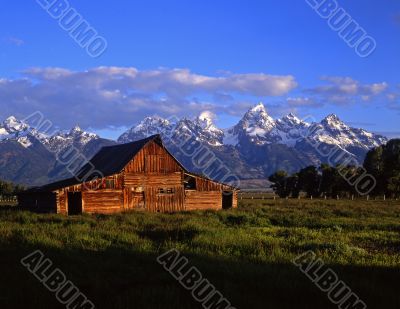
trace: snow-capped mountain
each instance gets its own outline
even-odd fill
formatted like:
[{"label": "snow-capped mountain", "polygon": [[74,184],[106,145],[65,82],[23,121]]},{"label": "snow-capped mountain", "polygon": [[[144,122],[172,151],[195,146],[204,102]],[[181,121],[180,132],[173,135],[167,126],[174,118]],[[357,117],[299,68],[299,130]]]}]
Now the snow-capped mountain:
[{"label": "snow-capped mountain", "polygon": [[77,125],[68,132],[59,132],[52,136],[46,140],[46,145],[54,152],[61,152],[66,149],[72,146],[79,148],[86,146],[89,142],[100,139],[98,135],[84,131]]},{"label": "snow-capped mountain", "polygon": [[53,152],[60,152],[73,145],[82,148],[90,142],[100,138],[98,135],[84,131],[78,126],[76,126],[67,132],[58,132],[51,136],[45,134],[38,131],[25,122],[20,120],[13,116],[9,116],[0,126],[0,141],[17,141],[22,147],[28,148],[32,146],[35,140],[39,141],[44,146],[49,148]]},{"label": "snow-capped mountain", "polygon": [[[83,158],[90,159],[101,147],[116,143],[115,142],[103,139],[95,134],[86,132],[82,130],[77,126],[72,129],[68,132],[59,132],[51,136],[49,136],[29,126],[26,122],[19,120],[12,115],[0,124],[0,178],[24,184],[35,185],[39,185],[44,184],[50,181],[71,177],[71,166],[77,169],[86,162]],[[83,155],[76,159],[70,156],[76,156],[78,152]]]},{"label": "snow-capped mountain", "polygon": [[366,150],[380,145],[388,141],[385,137],[356,128],[349,127],[335,115],[329,115],[320,122],[307,123],[291,113],[279,119],[274,119],[268,114],[264,105],[260,103],[247,111],[241,120],[234,126],[225,130],[217,128],[211,115],[206,112],[194,119],[185,118],[173,121],[157,117],[148,117],[125,133],[117,140],[121,142],[128,142],[147,137],[154,134],[160,134],[166,137],[177,137],[189,135],[202,142],[211,146],[223,146],[246,147],[250,145],[261,146],[265,145],[278,144],[294,147],[300,142],[307,138],[316,141],[344,148],[354,147]]},{"label": "snow-capped mountain", "polygon": [[157,134],[167,135],[171,133],[176,125],[170,120],[166,119],[156,116],[152,117],[147,117],[139,123],[123,134],[118,138],[118,142],[122,143],[126,143],[137,140],[143,139],[149,136]]},{"label": "snow-capped mountain", "polygon": [[95,134],[84,131],[77,126],[68,131],[58,133],[48,136],[32,128],[27,124],[13,117],[7,118],[0,126],[0,178],[21,183],[37,185],[52,181],[70,177],[64,163],[59,160],[75,153],[68,151],[73,147],[89,160],[101,147],[121,143],[125,143],[145,138],[160,133],[169,149],[188,169],[201,173],[203,172],[196,162],[177,146],[176,141],[196,140],[201,146],[205,146],[214,153],[215,157],[226,164],[231,173],[243,179],[267,177],[278,169],[294,172],[305,166],[331,162],[315,148],[315,142],[323,148],[330,149],[338,147],[362,163],[368,150],[388,142],[385,137],[346,125],[337,115],[330,115],[319,122],[308,123],[291,114],[278,119],[271,118],[264,105],[260,103],[247,111],[236,125],[227,129],[219,129],[214,122],[214,114],[204,111],[199,117],[178,119],[174,118],[165,119],[157,116],[147,117],[120,136],[117,142],[104,139]]},{"label": "snow-capped mountain", "polygon": [[213,122],[212,116],[209,112],[205,112],[195,119],[182,118],[184,119],[164,119],[157,116],[151,117],[147,117],[142,121],[120,136],[117,142],[124,143],[141,139],[155,134],[159,134],[166,140],[173,138],[195,137],[198,141],[205,142],[210,145],[215,146],[219,146],[223,144],[223,140],[224,134],[223,130],[217,128]]},{"label": "snow-capped mountain", "polygon": [[39,132],[33,128],[32,128],[26,123],[17,119],[16,117],[10,115],[0,126],[0,141],[11,140],[17,141],[20,145],[26,148],[31,147],[36,140],[45,143],[47,138],[45,134]]},{"label": "snow-capped mountain", "polygon": [[277,141],[276,128],[276,124],[273,118],[269,116],[264,105],[263,106],[262,102],[249,110],[239,122],[239,123],[232,128],[225,130],[224,142],[235,146],[242,143],[245,144],[250,143],[258,145],[262,145],[266,143],[272,143]]},{"label": "snow-capped mountain", "polygon": [[340,120],[338,116],[333,113],[322,120],[321,123],[313,124],[313,128],[309,132],[313,132],[315,139],[322,142],[339,146],[343,148],[354,147],[358,147],[368,149],[379,146],[387,142],[386,138],[382,136],[368,132],[363,129],[353,128],[350,127]]},{"label": "snow-capped mountain", "polygon": [[[214,124],[212,114],[207,112],[192,120],[188,118],[169,120],[158,117],[148,117],[121,136],[118,142],[128,142],[144,138],[153,134],[161,134],[166,142],[180,160],[188,165],[188,168],[196,168],[196,164],[184,156],[172,143],[168,143],[171,140],[180,140],[194,139],[209,147],[219,159],[230,164],[230,168],[243,177],[251,177],[250,175],[262,175],[267,176],[278,169],[284,169],[290,172],[295,171],[307,165],[317,165],[321,163],[330,163],[330,158],[324,156],[318,148],[331,149],[339,148],[354,158],[357,162],[362,163],[368,150],[387,142],[385,137],[359,129],[348,126],[335,115],[329,115],[320,122],[306,122],[291,113],[279,119],[273,119],[268,113],[264,105],[261,103],[249,109],[235,126],[227,129],[220,129]],[[239,165],[240,171],[236,170]]]}]

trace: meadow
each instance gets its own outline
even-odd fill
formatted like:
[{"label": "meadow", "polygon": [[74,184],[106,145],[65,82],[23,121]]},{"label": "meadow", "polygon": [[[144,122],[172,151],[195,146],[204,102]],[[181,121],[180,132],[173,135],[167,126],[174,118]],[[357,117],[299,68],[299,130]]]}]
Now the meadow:
[{"label": "meadow", "polygon": [[201,211],[171,214],[129,213],[113,215],[85,215],[68,217],[59,215],[42,215],[21,211],[14,207],[0,207],[0,308],[63,308],[49,291],[19,263],[22,257],[37,249],[41,249],[98,308],[201,308],[186,290],[157,263],[157,256],[174,247],[184,254],[219,291],[237,308],[337,308],[328,299],[292,262],[295,257],[311,249],[371,308],[400,308],[400,294],[398,290],[400,278],[400,201],[265,200],[245,198],[240,201],[240,208],[226,211]]}]

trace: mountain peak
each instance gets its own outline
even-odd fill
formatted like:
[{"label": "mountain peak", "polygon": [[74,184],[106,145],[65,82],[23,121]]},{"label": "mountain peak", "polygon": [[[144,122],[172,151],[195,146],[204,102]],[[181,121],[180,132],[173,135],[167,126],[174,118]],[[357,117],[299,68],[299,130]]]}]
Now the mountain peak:
[{"label": "mountain peak", "polygon": [[15,116],[10,116],[4,121],[7,122],[19,122]]},{"label": "mountain peak", "polygon": [[335,114],[331,114],[329,115],[323,119],[329,122],[341,122],[340,118]]},{"label": "mountain peak", "polygon": [[270,129],[274,126],[275,122],[273,118],[268,114],[266,109],[263,103],[259,103],[259,104],[249,109],[242,119],[242,123],[246,125],[247,126],[255,126],[266,129]]},{"label": "mountain peak", "polygon": [[297,116],[292,113],[289,113],[289,114],[283,117],[282,120],[283,120],[290,123],[299,124],[303,121],[301,120],[297,117]]},{"label": "mountain peak", "polygon": [[261,101],[260,103],[259,103],[251,108],[249,111],[252,112],[263,112],[267,113],[265,106]]},{"label": "mountain peak", "polygon": [[349,127],[335,114],[330,114],[321,121],[321,123],[322,125],[331,129],[342,130],[347,130]]},{"label": "mountain peak", "polygon": [[215,114],[211,113],[213,112],[207,111],[205,111],[201,113],[198,117],[199,120],[201,121],[208,122],[206,123],[211,124],[215,118]]},{"label": "mountain peak", "polygon": [[78,124],[76,125],[71,129],[70,133],[79,133],[83,132],[83,131]]},{"label": "mountain peak", "polygon": [[3,125],[6,130],[10,132],[23,131],[27,129],[28,127],[29,126],[25,123],[19,120],[14,116],[9,116],[3,123]]}]

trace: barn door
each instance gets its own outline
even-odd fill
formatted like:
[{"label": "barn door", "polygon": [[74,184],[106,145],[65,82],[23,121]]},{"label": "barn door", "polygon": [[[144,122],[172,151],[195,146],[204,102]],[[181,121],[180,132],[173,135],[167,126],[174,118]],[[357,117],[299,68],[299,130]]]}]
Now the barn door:
[{"label": "barn door", "polygon": [[222,208],[225,209],[229,209],[233,207],[233,192],[229,191],[223,191],[222,196]]},{"label": "barn door", "polygon": [[145,200],[146,210],[153,212],[169,212],[184,211],[184,193],[183,186],[175,186],[173,187],[147,187],[145,193]]},{"label": "barn door", "polygon": [[82,193],[80,192],[68,192],[68,215],[78,215],[82,213]]}]

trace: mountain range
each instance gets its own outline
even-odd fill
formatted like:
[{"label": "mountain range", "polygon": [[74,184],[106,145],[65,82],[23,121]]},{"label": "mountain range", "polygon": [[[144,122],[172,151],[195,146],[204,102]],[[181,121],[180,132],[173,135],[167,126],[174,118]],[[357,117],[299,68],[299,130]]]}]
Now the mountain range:
[{"label": "mountain range", "polygon": [[90,159],[101,147],[138,140],[159,133],[166,142],[166,146],[187,169],[218,179],[219,175],[207,174],[205,163],[199,165],[195,158],[196,154],[191,153],[186,148],[208,152],[225,168],[241,179],[264,179],[277,170],[281,169],[292,172],[309,165],[315,165],[328,162],[328,157],[322,153],[321,148],[326,153],[327,149],[339,150],[361,164],[369,149],[379,146],[387,142],[385,137],[357,128],[350,127],[333,114],[328,116],[319,122],[301,120],[292,113],[279,119],[274,119],[268,114],[264,105],[261,103],[248,110],[237,124],[227,129],[221,129],[216,126],[211,113],[205,112],[193,119],[185,118],[162,118],[157,116],[147,117],[119,137],[117,141],[105,139],[95,134],[84,131],[77,126],[66,132],[62,131],[49,135],[32,128],[26,123],[11,116],[0,124],[0,179],[7,180],[31,186],[71,177],[71,172],[77,171],[84,162],[76,161],[72,167],[66,163],[78,151],[85,157]]}]

